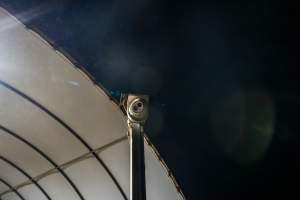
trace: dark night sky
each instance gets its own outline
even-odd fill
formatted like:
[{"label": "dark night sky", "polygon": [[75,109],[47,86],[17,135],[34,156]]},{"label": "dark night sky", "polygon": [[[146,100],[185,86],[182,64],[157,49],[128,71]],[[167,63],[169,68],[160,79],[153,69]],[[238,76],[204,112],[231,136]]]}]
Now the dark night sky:
[{"label": "dark night sky", "polygon": [[83,66],[106,88],[113,93],[128,92],[150,94],[152,98],[152,108],[147,130],[152,140],[175,175],[188,199],[194,200],[201,199],[270,199],[274,197],[287,200],[289,195],[294,195],[293,199],[300,199],[297,184],[299,176],[299,164],[300,126],[298,114],[300,110],[299,69],[299,39],[296,30],[297,24],[296,7],[287,1],[199,1],[192,1],[119,0],[93,1],[55,0],[50,1],[28,0],[0,0],[0,5],[6,8],[31,28],[37,29],[55,43],[58,48],[62,48]]}]

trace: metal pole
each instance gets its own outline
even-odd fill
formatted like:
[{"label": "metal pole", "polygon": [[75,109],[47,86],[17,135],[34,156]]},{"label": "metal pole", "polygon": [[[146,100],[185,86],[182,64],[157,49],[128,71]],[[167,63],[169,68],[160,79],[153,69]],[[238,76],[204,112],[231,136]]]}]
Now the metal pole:
[{"label": "metal pole", "polygon": [[146,199],[145,182],[145,173],[144,152],[144,136],[143,132],[139,126],[140,125],[132,125],[130,136],[130,183],[131,181],[130,188],[130,200],[144,200]]},{"label": "metal pole", "polygon": [[127,95],[126,102],[126,110],[128,118],[128,133],[130,145],[130,200],[146,200],[146,192],[145,171],[144,146],[144,129],[143,127],[146,121],[148,114],[148,97],[143,95]]}]

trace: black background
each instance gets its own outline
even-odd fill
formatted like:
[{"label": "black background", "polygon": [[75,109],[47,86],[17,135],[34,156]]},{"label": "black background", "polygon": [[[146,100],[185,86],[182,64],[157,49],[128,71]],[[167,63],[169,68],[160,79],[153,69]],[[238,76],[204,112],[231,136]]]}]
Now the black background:
[{"label": "black background", "polygon": [[[58,48],[62,48],[83,66],[106,88],[114,95],[124,92],[149,94],[152,98],[152,108],[147,130],[152,140],[173,172],[188,199],[269,199],[273,198],[286,199],[299,199],[299,161],[298,148],[300,144],[299,121],[300,101],[299,80],[299,47],[297,13],[297,6],[287,1],[191,1],[135,0],[131,1],[123,0],[89,1],[59,0],[48,1],[28,0],[1,0],[0,5],[9,10],[28,26],[41,32],[56,44]],[[235,92],[247,93],[249,91],[259,91],[267,96],[268,101],[272,106],[272,113],[274,120],[272,141],[261,158],[252,162],[240,162],[219,148],[214,135],[215,127],[213,114],[222,101]],[[233,121],[225,121],[226,127],[224,131],[230,131]],[[222,115],[227,116],[226,109]]]}]

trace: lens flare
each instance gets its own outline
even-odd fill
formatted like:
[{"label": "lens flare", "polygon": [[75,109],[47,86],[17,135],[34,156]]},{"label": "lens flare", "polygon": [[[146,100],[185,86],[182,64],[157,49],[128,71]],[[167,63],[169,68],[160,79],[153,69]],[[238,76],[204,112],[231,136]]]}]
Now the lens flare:
[{"label": "lens flare", "polygon": [[217,145],[226,155],[240,163],[246,164],[253,163],[262,159],[267,151],[272,140],[274,123],[275,119],[274,104],[270,95],[264,91],[237,91],[230,95],[229,95],[221,100],[211,116],[212,128]]}]

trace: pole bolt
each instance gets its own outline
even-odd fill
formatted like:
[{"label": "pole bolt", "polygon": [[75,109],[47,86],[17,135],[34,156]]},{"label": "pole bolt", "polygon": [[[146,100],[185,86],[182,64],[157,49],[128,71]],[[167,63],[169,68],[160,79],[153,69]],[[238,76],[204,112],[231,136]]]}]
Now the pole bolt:
[{"label": "pole bolt", "polygon": [[146,121],[148,114],[148,96],[142,95],[128,95],[127,102],[127,115],[128,117],[131,122],[143,123]]}]

